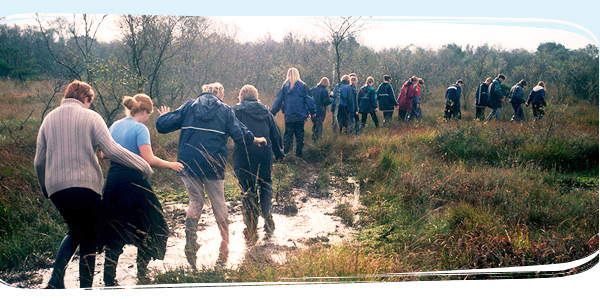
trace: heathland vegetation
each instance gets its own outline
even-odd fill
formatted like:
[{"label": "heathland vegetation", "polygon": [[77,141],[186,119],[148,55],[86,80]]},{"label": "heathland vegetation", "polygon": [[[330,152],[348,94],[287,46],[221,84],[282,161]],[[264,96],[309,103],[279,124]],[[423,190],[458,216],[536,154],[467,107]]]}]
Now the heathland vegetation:
[{"label": "heathland vegetation", "polygon": [[[360,230],[355,240],[339,245],[316,243],[280,263],[255,256],[234,269],[175,270],[154,276],[154,283],[268,281],[280,281],[289,278],[330,277],[326,280],[403,280],[407,278],[382,276],[387,273],[550,264],[577,260],[598,251],[598,50],[594,45],[572,51],[557,43],[542,43],[535,52],[497,49],[489,46],[465,47],[450,45],[435,50],[411,47],[374,51],[359,44],[351,36],[341,43],[341,74],[356,72],[362,82],[367,76],[393,75],[395,91],[412,74],[425,79],[426,85],[422,92],[423,121],[416,123],[400,123],[394,119],[390,127],[375,129],[371,122],[359,136],[335,136],[326,126],[322,140],[307,143],[303,159],[319,177],[310,187],[325,194],[328,186],[344,186],[339,178],[355,177],[359,183],[362,208],[356,223],[340,205],[338,215]],[[288,67],[296,66],[309,87],[332,72],[333,54],[328,41],[316,41],[289,34],[281,43],[267,39],[253,43],[240,44],[211,24],[210,19],[148,16],[123,16],[119,40],[104,44],[92,39],[94,22],[89,21],[81,33],[68,22],[42,23],[41,27],[19,28],[0,25],[0,248],[0,279],[21,282],[33,270],[49,267],[67,226],[51,203],[42,196],[33,167],[36,134],[44,114],[59,104],[65,84],[76,78],[89,82],[98,93],[94,108],[110,123],[123,116],[119,104],[122,96],[144,91],[160,104],[176,106],[196,95],[202,83],[218,81],[225,85],[225,103],[235,104],[238,89],[246,83],[255,85],[263,102],[270,107]],[[530,109],[526,111],[526,123],[511,123],[509,108],[503,110],[500,122],[481,123],[474,120],[473,98],[478,83],[503,72],[511,85],[524,78],[531,82],[544,80],[548,88],[546,117],[533,123]],[[442,122],[444,89],[458,78],[463,79],[463,120]],[[305,179],[306,165],[289,158],[274,169],[274,178],[281,178],[280,196],[286,198],[285,190]],[[181,185],[168,171],[157,170],[151,181],[161,199],[184,196]],[[178,134],[159,135],[149,121],[153,148],[158,157],[175,159]],[[225,193],[236,201],[237,186],[230,184]],[[283,129],[283,117],[276,118]]]}]

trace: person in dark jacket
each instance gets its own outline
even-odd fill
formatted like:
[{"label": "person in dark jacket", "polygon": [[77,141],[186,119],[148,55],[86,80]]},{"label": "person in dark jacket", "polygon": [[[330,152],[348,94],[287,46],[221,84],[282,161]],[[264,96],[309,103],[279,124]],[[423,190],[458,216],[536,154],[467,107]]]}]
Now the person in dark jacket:
[{"label": "person in dark jacket", "polygon": [[453,117],[453,116],[460,120],[461,118],[460,102],[461,90],[463,83],[463,81],[459,79],[456,83],[449,86],[446,91],[445,97],[446,101],[445,106],[444,117],[446,121]]},{"label": "person in dark jacket", "polygon": [[476,120],[483,121],[485,117],[485,108],[489,106],[488,101],[488,94],[489,86],[492,82],[492,78],[487,76],[486,80],[479,85],[475,95],[476,99],[474,105],[476,108]]},{"label": "person in dark jacket", "polygon": [[283,159],[282,139],[280,130],[268,108],[259,101],[257,89],[251,85],[245,85],[239,92],[239,103],[232,108],[236,116],[256,137],[265,137],[267,141],[267,147],[259,147],[253,144],[235,144],[233,152],[234,170],[241,188],[243,197],[243,219],[246,226],[244,233],[246,240],[251,244],[256,243],[258,218],[261,213],[265,222],[264,229],[268,237],[273,233],[275,226],[272,215],[272,187],[271,172],[274,154],[277,159]]},{"label": "person in dark jacket", "polygon": [[509,98],[514,110],[514,114],[511,119],[511,121],[525,121],[524,113],[521,105],[527,101],[524,98],[524,88],[528,83],[523,79],[511,88]]},{"label": "person in dark jacket", "polygon": [[316,109],[314,101],[308,94],[309,90],[305,83],[300,79],[300,75],[298,69],[291,67],[287,73],[287,78],[284,82],[281,89],[278,94],[270,112],[275,116],[280,109],[284,115],[285,122],[284,145],[284,151],[286,154],[290,151],[293,144],[294,135],[296,138],[296,156],[301,158],[304,144],[304,123],[308,117],[314,117],[316,114]]},{"label": "person in dark jacket", "polygon": [[351,73],[347,75],[350,76],[350,85],[352,93],[353,94],[351,100],[353,101],[352,105],[354,108],[354,112],[352,115],[351,119],[349,119],[350,125],[350,130],[352,130],[352,125],[354,125],[354,133],[357,134],[361,131],[360,124],[360,117],[358,111],[358,76],[356,76],[356,73]]},{"label": "person in dark jacket", "polygon": [[171,112],[170,108],[162,106],[159,111],[160,115],[156,122],[156,128],[159,133],[167,133],[177,130],[181,130],[178,147],[178,159],[184,166],[184,171],[177,173],[181,177],[190,198],[189,206],[186,213],[186,238],[185,253],[189,263],[195,268],[196,254],[199,247],[197,240],[197,234],[198,220],[202,211],[205,192],[208,194],[222,239],[219,251],[218,263],[223,264],[227,261],[229,250],[228,209],[225,202],[224,193],[224,180],[227,155],[227,143],[228,137],[232,138],[236,144],[267,144],[264,137],[256,138],[250,130],[236,118],[232,109],[221,100],[224,95],[224,88],[219,82],[202,86],[202,92],[198,98],[190,100],[176,110]]},{"label": "person in dark jacket", "polygon": [[387,125],[392,118],[394,110],[398,105],[393,89],[391,85],[392,77],[389,75],[383,75],[383,83],[381,83],[377,90],[377,98],[379,106],[379,110],[383,112],[383,118],[384,116],[383,125]]},{"label": "person in dark jacket", "polygon": [[412,109],[413,101],[414,96],[415,98],[415,92],[414,85],[418,82],[418,78],[415,76],[413,76],[403,84],[400,94],[397,100],[398,104],[399,115],[398,119],[401,121],[408,121],[410,117],[410,113]]},{"label": "person in dark jacket", "polygon": [[333,98],[327,89],[330,85],[328,77],[323,77],[320,81],[318,85],[314,87],[309,91],[309,95],[313,98],[316,108],[316,116],[311,119],[313,123],[312,136],[314,143],[321,137],[323,128],[323,123],[325,119],[327,110],[327,106],[332,103],[332,98]]},{"label": "person in dark jacket", "polygon": [[489,88],[488,95],[488,102],[492,110],[485,120],[489,121],[494,114],[497,120],[501,119],[500,118],[500,111],[502,103],[504,96],[502,90],[501,84],[506,78],[504,74],[499,74],[492,83]]},{"label": "person in dark jacket", "polygon": [[526,106],[532,105],[532,108],[535,121],[539,120],[543,117],[545,113],[543,109],[546,105],[545,96],[545,84],[543,81],[539,81],[537,85],[533,88],[529,94],[526,104]]},{"label": "person in dark jacket", "polygon": [[337,122],[339,126],[339,132],[348,132],[349,123],[349,119],[351,115],[350,111],[348,107],[348,101],[350,90],[350,77],[347,75],[342,75],[341,82],[339,87],[337,90],[338,99],[337,100]]},{"label": "person in dark jacket", "polygon": [[370,114],[376,128],[380,127],[379,126],[379,122],[376,114],[378,106],[377,105],[377,98],[375,89],[373,87],[374,82],[374,78],[369,76],[366,80],[365,85],[359,90],[358,94],[358,98],[359,112],[362,116],[361,117],[361,128],[365,128],[367,120],[367,116]]}]

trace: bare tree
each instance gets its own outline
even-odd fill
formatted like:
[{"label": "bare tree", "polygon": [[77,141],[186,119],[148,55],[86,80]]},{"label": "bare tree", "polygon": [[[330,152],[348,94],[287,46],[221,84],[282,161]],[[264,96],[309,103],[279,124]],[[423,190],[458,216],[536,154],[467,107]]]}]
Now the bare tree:
[{"label": "bare tree", "polygon": [[337,82],[340,82],[341,74],[340,75],[341,51],[341,45],[348,37],[353,36],[365,29],[365,24],[362,20],[362,17],[353,17],[349,16],[343,17],[323,17],[317,25],[319,27],[325,30],[331,39],[331,42],[335,52],[335,69]]}]

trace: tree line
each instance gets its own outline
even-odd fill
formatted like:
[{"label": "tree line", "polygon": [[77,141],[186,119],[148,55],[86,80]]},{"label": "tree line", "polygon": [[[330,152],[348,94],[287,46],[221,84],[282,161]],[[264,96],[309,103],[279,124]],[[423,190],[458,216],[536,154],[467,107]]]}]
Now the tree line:
[{"label": "tree line", "polygon": [[[269,35],[252,42],[239,42],[228,28],[208,17],[137,15],[119,15],[115,37],[111,42],[100,42],[97,37],[98,27],[107,26],[106,15],[73,15],[72,18],[46,19],[36,15],[36,25],[23,26],[0,24],[0,78],[22,80],[52,80],[58,88],[75,79],[89,82],[97,93],[94,108],[111,124],[121,109],[120,103],[123,96],[142,92],[148,94],[159,105],[177,106],[184,100],[197,96],[201,85],[210,82],[220,81],[228,91],[236,91],[245,84],[253,84],[262,95],[274,95],[281,86],[287,69],[291,66],[298,68],[304,81],[310,86],[314,85],[325,75],[337,83],[341,74],[357,73],[362,80],[371,75],[379,81],[384,74],[392,75],[394,89],[399,91],[403,82],[414,74],[423,78],[426,84],[422,92],[424,101],[432,97],[443,97],[442,89],[459,79],[463,80],[463,106],[470,107],[473,102],[476,88],[486,77],[503,73],[508,77],[506,85],[511,85],[524,78],[531,82],[546,81],[554,103],[572,103],[582,101],[598,105],[598,48],[591,44],[581,49],[571,50],[559,43],[551,42],[541,43],[535,51],[520,49],[504,49],[487,45],[464,47],[451,43],[434,50],[413,45],[374,50],[356,41],[359,31],[346,28],[344,32],[329,32],[330,39],[318,39],[289,32],[281,41],[275,41]],[[325,30],[333,28],[325,18],[322,23]],[[357,22],[347,26],[360,26]]]}]

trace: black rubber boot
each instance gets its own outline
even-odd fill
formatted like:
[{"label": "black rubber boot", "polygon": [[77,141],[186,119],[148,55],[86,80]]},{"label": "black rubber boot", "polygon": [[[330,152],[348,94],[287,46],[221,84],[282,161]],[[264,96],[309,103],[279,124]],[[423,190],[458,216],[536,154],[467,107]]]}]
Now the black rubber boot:
[{"label": "black rubber boot", "polygon": [[65,271],[67,267],[68,263],[71,259],[77,248],[79,243],[70,235],[66,235],[61,243],[54,263],[53,270],[51,277],[47,285],[46,289],[64,289],[64,279]]}]

